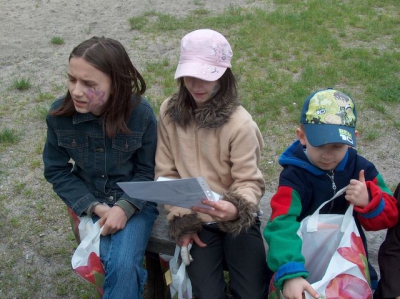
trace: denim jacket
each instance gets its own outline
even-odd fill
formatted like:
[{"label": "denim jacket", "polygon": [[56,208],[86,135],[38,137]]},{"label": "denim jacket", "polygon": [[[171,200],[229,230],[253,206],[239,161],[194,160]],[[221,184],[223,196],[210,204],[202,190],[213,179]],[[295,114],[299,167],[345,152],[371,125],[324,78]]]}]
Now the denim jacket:
[{"label": "denim jacket", "polygon": [[[157,122],[152,106],[142,97],[141,103],[132,113],[127,125],[131,132],[130,134],[119,133],[113,138],[106,137],[104,119],[89,113],[82,114],[78,113],[70,117],[48,115],[46,119],[47,125],[47,138],[43,152],[44,170],[44,177],[53,185],[53,189],[62,200],[78,215],[82,215],[91,204],[98,202],[114,205],[118,200],[125,200],[133,204],[139,212],[147,202],[142,200],[131,198],[120,189],[116,182],[139,181],[154,181],[155,154],[157,139]],[[57,109],[62,103],[65,97],[61,97],[52,104],[51,110]]]}]

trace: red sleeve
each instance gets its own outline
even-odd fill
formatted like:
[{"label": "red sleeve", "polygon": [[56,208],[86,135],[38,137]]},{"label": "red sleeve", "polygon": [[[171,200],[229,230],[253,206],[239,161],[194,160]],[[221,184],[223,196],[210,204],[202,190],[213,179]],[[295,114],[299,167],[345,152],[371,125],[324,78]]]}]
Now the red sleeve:
[{"label": "red sleeve", "polygon": [[367,187],[371,196],[371,201],[367,206],[363,208],[354,206],[354,210],[358,213],[358,218],[364,228],[368,231],[375,231],[392,227],[396,225],[398,221],[398,211],[396,199],[389,193],[383,191],[378,185],[378,181],[376,177],[373,181],[366,181]]},{"label": "red sleeve", "polygon": [[288,212],[291,206],[292,198],[292,193],[293,189],[289,187],[285,186],[280,186],[277,191],[272,198],[271,201],[272,215],[271,213],[270,221],[272,221],[277,217],[281,215],[286,215]]}]

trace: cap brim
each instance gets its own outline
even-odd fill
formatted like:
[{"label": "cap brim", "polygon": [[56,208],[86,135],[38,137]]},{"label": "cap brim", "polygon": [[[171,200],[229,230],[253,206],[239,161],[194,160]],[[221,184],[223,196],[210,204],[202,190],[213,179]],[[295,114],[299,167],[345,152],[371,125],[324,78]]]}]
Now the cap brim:
[{"label": "cap brim", "polygon": [[175,73],[174,80],[183,77],[192,77],[207,81],[215,81],[219,79],[226,71],[227,67],[218,67],[202,63],[182,63],[178,65]]},{"label": "cap brim", "polygon": [[319,124],[303,124],[306,133],[307,139],[310,144],[315,147],[320,146],[327,144],[336,143],[346,144],[350,146],[355,147],[356,145],[355,128],[350,127],[341,125]]}]

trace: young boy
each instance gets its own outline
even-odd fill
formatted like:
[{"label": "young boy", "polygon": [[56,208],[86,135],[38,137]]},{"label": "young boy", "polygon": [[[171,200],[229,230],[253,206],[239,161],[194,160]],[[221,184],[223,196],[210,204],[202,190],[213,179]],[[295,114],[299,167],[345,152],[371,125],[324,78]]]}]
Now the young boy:
[{"label": "young boy", "polygon": [[[354,204],[355,219],[366,248],[366,239],[360,225],[367,230],[378,230],[391,227],[396,224],[398,215],[395,199],[375,167],[371,162],[360,156],[354,148],[356,144],[356,127],[357,115],[354,103],[350,97],[339,91],[331,89],[326,89],[311,94],[304,103],[300,119],[301,125],[296,131],[298,140],[293,143],[280,157],[279,162],[283,167],[280,177],[278,190],[271,200],[272,213],[264,232],[264,236],[269,246],[268,257],[268,265],[275,274],[274,285],[283,292],[284,298],[301,299],[304,291],[310,293],[314,298],[318,298],[318,294],[307,281],[308,272],[305,266],[305,260],[301,253],[302,241],[297,234],[301,221],[307,216],[311,215],[321,204],[329,199],[341,188],[348,186],[346,192],[322,209],[320,213],[331,214],[344,214],[350,202]],[[374,269],[370,265],[371,281],[377,282],[377,275]]]}]

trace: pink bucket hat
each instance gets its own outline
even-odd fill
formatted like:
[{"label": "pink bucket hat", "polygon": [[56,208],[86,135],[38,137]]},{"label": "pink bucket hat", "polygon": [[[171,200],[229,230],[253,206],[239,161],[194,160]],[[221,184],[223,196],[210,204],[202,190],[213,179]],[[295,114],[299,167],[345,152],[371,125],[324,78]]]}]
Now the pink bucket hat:
[{"label": "pink bucket hat", "polygon": [[198,78],[207,81],[216,81],[223,75],[227,68],[231,68],[231,63],[230,63],[233,53],[229,43],[223,35],[213,30],[207,29],[199,29],[189,33],[182,38],[180,48],[181,52],[179,61],[174,78],[177,79],[185,76]]}]

